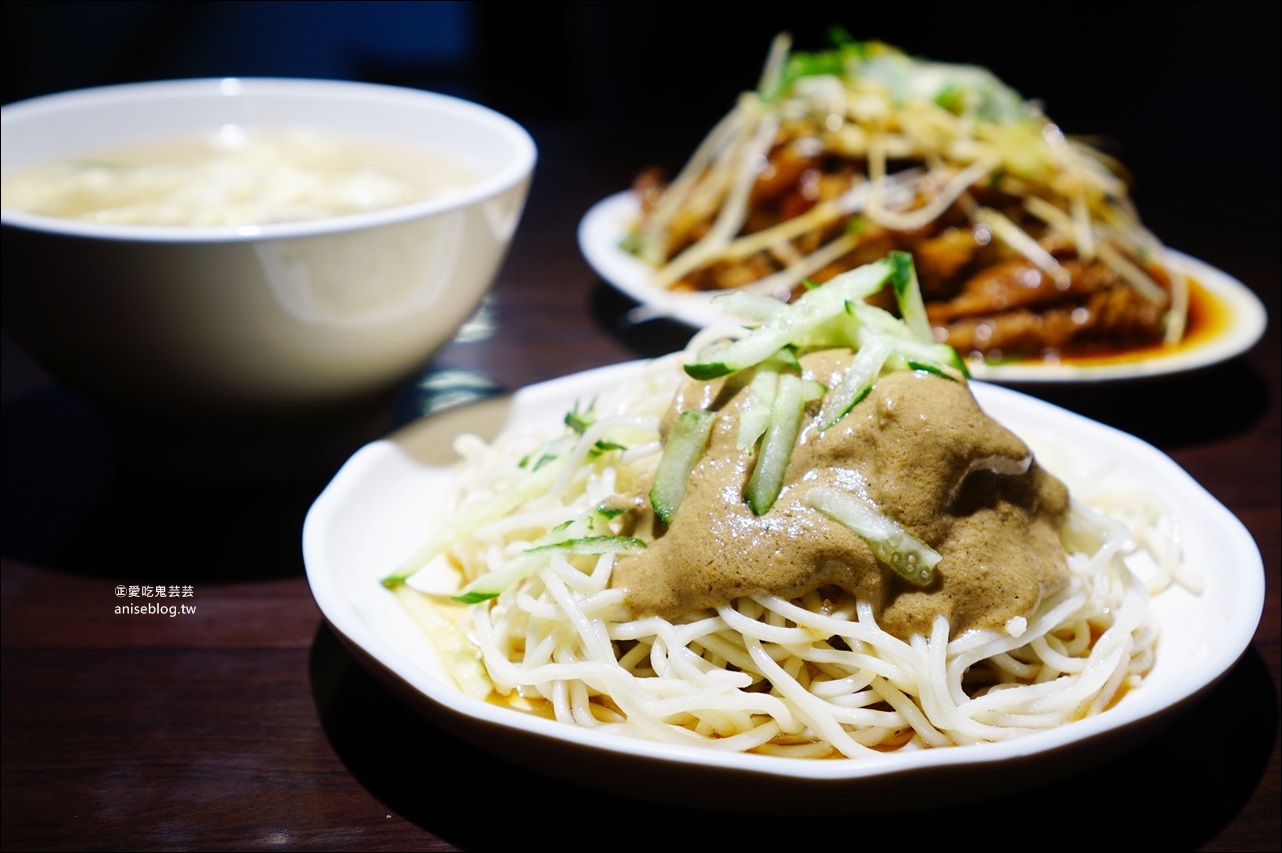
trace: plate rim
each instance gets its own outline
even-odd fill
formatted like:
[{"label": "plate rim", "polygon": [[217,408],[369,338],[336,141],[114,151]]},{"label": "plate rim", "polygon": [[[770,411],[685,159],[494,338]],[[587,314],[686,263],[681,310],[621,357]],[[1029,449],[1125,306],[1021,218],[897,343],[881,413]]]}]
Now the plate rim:
[{"label": "plate rim", "polygon": [[[1229,312],[1229,321],[1220,333],[1193,347],[1139,361],[1084,365],[998,364],[968,363],[974,378],[1001,384],[1022,385],[1122,381],[1174,375],[1203,369],[1229,360],[1251,349],[1263,337],[1269,319],[1262,299],[1236,277],[1204,261],[1167,246],[1168,253],[1190,274],[1222,301]],[[595,273],[610,286],[639,303],[628,315],[632,323],[664,318],[698,329],[733,318],[710,305],[710,294],[658,291],[641,279],[646,270],[642,263],[616,247],[623,233],[619,224],[636,215],[639,207],[631,190],[623,190],[602,198],[590,206],[579,221],[576,234],[581,254]]]},{"label": "plate rim", "polygon": [[[385,477],[388,468],[408,476],[444,475],[449,467],[422,463],[404,450],[414,431],[449,412],[428,415],[387,437],[367,444],[349,458],[310,506],[303,525],[303,554],[308,584],[325,619],[363,664],[385,680],[398,681],[434,706],[429,715],[488,752],[487,742],[469,728],[576,749],[590,757],[584,768],[606,761],[640,761],[669,772],[734,779],[737,793],[764,780],[793,782],[809,790],[817,785],[845,790],[875,781],[889,792],[928,773],[940,778],[1034,766],[1055,754],[1078,750],[1085,744],[1105,745],[1103,761],[1129,750],[1161,729],[1159,723],[1193,704],[1224,677],[1250,646],[1264,606],[1264,568],[1258,546],[1244,524],[1166,454],[1139,438],[1047,402],[993,383],[972,382],[982,405],[1021,407],[1083,430],[1092,438],[1114,435],[1148,463],[1165,466],[1189,488],[1189,494],[1218,518],[1234,553],[1247,559],[1233,577],[1243,589],[1234,600],[1235,629],[1224,633],[1215,648],[1183,674],[1191,686],[1171,696],[1145,694],[1098,715],[1050,730],[1006,741],[853,760],[818,761],[732,753],[641,740],[614,733],[583,729],[470,698],[433,674],[367,624],[351,601],[345,601],[324,550],[324,535],[361,479]],[[635,375],[650,360],[642,359],[593,369],[528,386],[510,396],[507,428],[522,409],[558,404]],[[565,768],[530,767],[547,774],[586,784]],[[1133,738],[1129,747],[1117,745],[1124,733]],[[522,764],[519,758],[505,752],[502,756]]]}]

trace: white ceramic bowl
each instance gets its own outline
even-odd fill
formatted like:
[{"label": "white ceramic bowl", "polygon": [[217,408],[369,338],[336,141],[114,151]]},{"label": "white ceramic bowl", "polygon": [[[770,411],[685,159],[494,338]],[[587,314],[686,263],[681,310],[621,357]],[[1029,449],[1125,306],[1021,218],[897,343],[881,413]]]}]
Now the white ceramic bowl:
[{"label": "white ceramic bowl", "polygon": [[250,227],[164,227],[98,224],[3,209],[3,321],[5,330],[54,376],[111,408],[135,417],[243,422],[339,408],[386,394],[415,373],[477,307],[505,256],[524,207],[537,153],[532,139],[522,127],[490,109],[456,98],[406,88],[323,80],[227,78],[154,82],[94,88],[37,98],[3,107],[2,174],[36,163],[158,139],[207,135],[229,126],[268,132],[304,128],[319,133],[425,150],[457,161],[480,175],[480,181],[441,196],[375,212]]}]

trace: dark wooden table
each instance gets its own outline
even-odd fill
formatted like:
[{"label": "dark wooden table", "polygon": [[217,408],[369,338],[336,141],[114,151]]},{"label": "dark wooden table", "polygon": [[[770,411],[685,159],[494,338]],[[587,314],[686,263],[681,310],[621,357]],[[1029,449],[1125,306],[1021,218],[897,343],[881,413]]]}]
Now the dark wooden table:
[{"label": "dark wooden table", "polygon": [[[416,716],[363,670],[325,625],[305,581],[300,545],[303,516],[333,468],[295,483],[267,488],[200,487],[143,475],[120,463],[107,425],[94,407],[48,378],[6,339],[3,354],[3,848],[7,850],[295,849],[478,850],[526,846],[647,848],[672,842],[674,820],[691,849],[792,847],[818,830],[825,841],[912,839],[921,848],[954,846],[964,838],[1050,849],[1110,846],[1119,849],[1270,850],[1279,844],[1279,408],[1278,259],[1275,234],[1224,244],[1210,237],[1178,247],[1229,271],[1265,295],[1272,322],[1264,340],[1243,357],[1205,372],[1142,384],[1033,392],[1135,434],[1165,450],[1246,523],[1264,555],[1269,597],[1253,644],[1224,680],[1178,723],[1111,763],[1047,787],[964,808],[922,811],[908,818],[822,822],[799,833],[793,820],[760,821],[665,809],[584,790],[526,771],[455,740]],[[625,301],[595,277],[576,249],[575,224],[593,201],[625,187],[641,152],[606,128],[550,123],[533,129],[542,155],[526,217],[486,308],[495,332],[481,340],[456,340],[437,355],[426,372],[471,371],[474,387],[503,390],[681,346],[689,332],[658,322],[627,326]],[[117,584],[189,585],[197,612],[173,618],[115,615]],[[428,400],[410,388],[400,414],[406,418]]]}]

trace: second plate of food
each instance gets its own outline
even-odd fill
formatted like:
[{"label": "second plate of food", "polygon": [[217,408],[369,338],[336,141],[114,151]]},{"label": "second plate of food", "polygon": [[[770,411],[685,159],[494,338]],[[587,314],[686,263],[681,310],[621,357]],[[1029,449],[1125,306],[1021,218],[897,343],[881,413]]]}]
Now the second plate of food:
[{"label": "second plate of food", "polygon": [[[1113,355],[1055,361],[1030,360],[987,363],[978,359],[967,360],[973,377],[1001,384],[1078,383],[1165,376],[1208,367],[1229,360],[1249,350],[1262,336],[1268,319],[1260,298],[1239,279],[1196,258],[1168,249],[1169,257],[1189,279],[1191,291],[1190,324],[1184,339],[1176,345],[1158,346]],[[654,284],[654,270],[622,247],[640,212],[634,192],[622,191],[601,200],[589,209],[578,226],[578,242],[584,258],[601,279],[636,303],[629,318],[636,322],[662,318],[699,328],[740,320],[717,306],[714,291],[675,291]]]}]

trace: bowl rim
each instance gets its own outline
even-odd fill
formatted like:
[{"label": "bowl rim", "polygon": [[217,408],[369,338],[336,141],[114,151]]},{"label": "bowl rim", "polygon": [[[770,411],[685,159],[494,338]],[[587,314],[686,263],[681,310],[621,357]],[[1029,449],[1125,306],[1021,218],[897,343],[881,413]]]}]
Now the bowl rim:
[{"label": "bowl rim", "polygon": [[471,118],[498,131],[513,148],[515,156],[501,169],[464,188],[435,197],[378,210],[306,220],[234,226],[163,226],[97,223],[38,214],[7,207],[0,208],[0,220],[5,227],[74,237],[126,242],[199,243],[236,243],[270,239],[307,238],[395,225],[460,210],[502,194],[531,179],[538,156],[537,146],[529,132],[512,118],[488,106],[458,96],[404,86],[329,78],[231,76],[169,79],[101,85],[36,96],[4,105],[0,113],[0,126],[8,135],[18,122],[42,114],[110,100],[141,102],[187,95],[205,97],[317,97],[328,95],[396,102],[412,102]]}]

